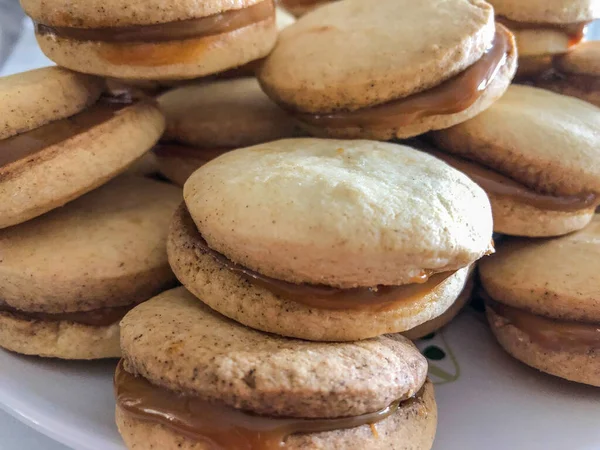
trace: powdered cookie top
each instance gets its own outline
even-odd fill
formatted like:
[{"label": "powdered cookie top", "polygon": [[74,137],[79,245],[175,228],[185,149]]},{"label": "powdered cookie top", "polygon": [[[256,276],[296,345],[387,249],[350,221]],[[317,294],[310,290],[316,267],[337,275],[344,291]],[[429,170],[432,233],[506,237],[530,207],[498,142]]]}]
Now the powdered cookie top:
[{"label": "powdered cookie top", "polygon": [[28,131],[55,120],[61,119],[75,114],[83,110],[97,100],[103,87],[103,80],[69,71],[58,67],[48,67],[0,78],[0,130],[0,139],[4,139],[22,132]]},{"label": "powdered cookie top", "polygon": [[236,262],[266,275],[293,282],[322,283],[342,287],[407,284],[427,273],[453,270],[467,265],[489,251],[492,224],[489,202],[485,193],[465,176],[435,158],[405,146],[371,141],[343,141],[293,138],[230,152],[200,168],[186,183],[184,191],[185,202],[198,228],[211,247]]},{"label": "powdered cookie top", "polygon": [[600,216],[596,215],[592,222],[585,229],[561,238],[531,241],[521,240],[510,240],[499,245],[497,254],[482,261],[479,267],[483,284],[487,292],[497,301],[538,314],[561,319],[594,322],[600,321],[600,277],[596,263],[600,258]]},{"label": "powdered cookie top", "polygon": [[293,417],[320,418],[357,416],[384,408],[396,400],[412,397],[425,382],[427,367],[426,361],[409,341],[400,337],[382,337],[358,343],[315,343],[283,338],[249,329],[213,312],[181,287],[167,292],[141,305],[128,313],[121,324],[121,343],[127,371],[140,375],[156,385],[202,399],[223,402],[229,406],[252,411],[257,414]]},{"label": "powdered cookie top", "polygon": [[560,95],[541,89],[526,86],[512,85],[501,99],[485,112],[470,120],[454,127],[433,133],[434,138],[443,148],[489,167],[539,192],[557,195],[579,195],[600,192],[600,109],[590,104],[574,98]]},{"label": "powdered cookie top", "polygon": [[58,313],[128,305],[147,299],[173,283],[174,279],[167,262],[166,251],[166,239],[170,218],[181,197],[181,190],[170,185],[141,177],[122,177],[60,209],[23,224],[0,231],[0,300],[15,308],[30,312]]},{"label": "powdered cookie top", "polygon": [[497,15],[504,16],[512,20],[521,22],[544,23],[569,23],[587,21],[593,20],[600,16],[600,2],[597,0],[529,0],[525,1],[519,0],[489,0],[489,3],[493,5]]},{"label": "powdered cookie top", "polygon": [[554,65],[556,69],[567,74],[589,75],[597,77],[600,76],[600,42],[596,41],[588,41],[580,44],[564,55],[559,56],[554,59]]},{"label": "powdered cookie top", "polygon": [[159,103],[167,118],[166,140],[173,140],[193,146],[212,149],[221,148],[228,149],[247,146],[297,135],[298,131],[294,121],[262,92],[255,78],[240,78],[192,85],[173,90],[160,97]]}]

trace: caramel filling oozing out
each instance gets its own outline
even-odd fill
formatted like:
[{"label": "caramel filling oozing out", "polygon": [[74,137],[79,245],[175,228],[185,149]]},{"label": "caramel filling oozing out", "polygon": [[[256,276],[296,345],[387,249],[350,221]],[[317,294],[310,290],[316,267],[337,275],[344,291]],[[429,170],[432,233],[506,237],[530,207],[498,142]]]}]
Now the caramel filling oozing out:
[{"label": "caramel filling oozing out", "polygon": [[436,273],[429,271],[425,271],[410,284],[398,286],[383,286],[342,289],[324,285],[296,284],[269,277],[247,268],[236,264],[223,255],[210,248],[198,231],[187,209],[181,208],[178,214],[182,214],[181,219],[187,235],[192,238],[196,246],[197,250],[212,257],[216,263],[246,280],[250,283],[268,290],[281,298],[297,302],[318,309],[340,310],[359,309],[384,310],[391,309],[399,304],[417,301],[432,293],[444,282],[457,271],[451,271]]},{"label": "caramel filling oozing out", "polygon": [[46,148],[60,143],[85,132],[113,118],[124,108],[132,103],[103,99],[95,105],[82,112],[71,117],[56,121],[27,132],[0,141],[0,168],[20,160],[33,156]]},{"label": "caramel filling oozing out", "polygon": [[569,37],[569,46],[573,46],[581,42],[585,36],[587,26],[590,22],[585,22],[564,24],[542,23],[524,22],[514,21],[507,18],[499,16],[495,20],[512,30],[533,30],[537,29],[557,31],[563,33]]},{"label": "caramel filling oozing out", "polygon": [[[313,433],[337,430],[375,424],[394,414],[398,409],[402,400],[398,400],[387,407],[375,412],[353,417],[322,419],[309,419],[260,416],[224,405],[177,393],[154,385],[142,377],[133,375],[125,370],[121,361],[117,367],[114,383],[117,405],[129,415],[137,419],[162,425],[193,440],[205,443],[213,450],[272,450],[281,449],[287,437],[297,433]],[[406,402],[415,401],[409,398]]]},{"label": "caramel filling oozing out", "polygon": [[195,19],[157,24],[116,27],[92,28],[57,27],[36,23],[36,32],[41,35],[47,35],[79,41],[94,41],[114,43],[149,42],[159,42],[192,39],[212,36],[230,32],[274,17],[275,9],[273,0],[265,0],[254,5],[240,9],[232,10],[206,17]]},{"label": "caramel filling oozing out", "polygon": [[501,326],[511,325],[527,335],[532,341],[545,348],[555,351],[570,351],[583,352],[600,349],[600,324],[591,324],[579,322],[559,320],[537,315],[527,311],[502,304],[486,297],[486,307],[490,309],[505,322]]},{"label": "caramel filling oozing out", "polygon": [[294,113],[299,120],[312,125],[325,128],[341,128],[356,127],[383,128],[407,126],[420,120],[431,116],[455,114],[465,110],[475,103],[506,63],[510,48],[509,38],[506,30],[498,28],[492,44],[485,54],[479,60],[459,74],[435,87],[413,95],[386,103],[349,112],[344,111],[322,114]]},{"label": "caramel filling oozing out", "polygon": [[594,208],[600,201],[595,193],[588,193],[572,196],[555,196],[538,193],[527,187],[501,174],[476,163],[427,148],[424,150],[464,173],[488,193],[500,197],[510,198],[518,202],[543,210],[569,212],[576,212]]},{"label": "caramel filling oozing out", "polygon": [[136,305],[134,304],[123,306],[102,308],[94,310],[73,312],[57,313],[51,313],[29,312],[17,309],[0,300],[0,313],[5,312],[25,320],[34,320],[54,322],[61,321],[73,322],[84,325],[99,327],[109,326],[118,322]]}]

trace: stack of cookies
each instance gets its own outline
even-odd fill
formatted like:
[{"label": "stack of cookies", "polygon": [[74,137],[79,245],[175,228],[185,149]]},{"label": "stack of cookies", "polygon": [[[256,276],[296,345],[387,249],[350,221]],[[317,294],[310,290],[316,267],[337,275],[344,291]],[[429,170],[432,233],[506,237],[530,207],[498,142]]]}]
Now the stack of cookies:
[{"label": "stack of cookies", "polygon": [[[274,0],[95,1],[21,0],[34,22],[41,49],[60,66],[0,79],[4,123],[0,131],[0,346],[20,353],[71,359],[122,357],[115,374],[116,423],[130,449],[430,449],[436,433],[437,409],[425,359],[410,341],[444,326],[470,298],[476,264],[482,257],[481,279],[493,333],[510,354],[536,368],[575,381],[600,386],[596,261],[599,223],[594,212],[600,201],[600,111],[595,86],[599,72],[594,43],[573,46],[586,22],[596,17],[598,9],[592,0],[555,0],[550,5],[496,0],[386,0],[300,1],[281,1],[299,21],[277,27]],[[116,96],[115,79],[162,95],[155,99],[143,94]],[[155,156],[160,182],[134,163],[148,154]],[[521,72],[536,75],[529,85],[511,85],[519,63]],[[494,256],[493,231],[506,235]]]}]

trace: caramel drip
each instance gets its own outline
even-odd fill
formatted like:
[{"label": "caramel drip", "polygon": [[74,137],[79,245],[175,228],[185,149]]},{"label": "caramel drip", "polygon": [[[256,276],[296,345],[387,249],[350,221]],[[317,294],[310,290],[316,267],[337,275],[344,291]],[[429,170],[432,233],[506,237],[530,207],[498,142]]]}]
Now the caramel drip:
[{"label": "caramel drip", "polygon": [[70,312],[60,313],[51,313],[29,312],[17,309],[0,300],[0,313],[3,312],[9,313],[19,318],[26,320],[34,320],[55,322],[60,321],[65,321],[77,323],[90,326],[100,327],[109,326],[118,322],[136,305],[134,304],[124,306],[103,308],[87,311]]},{"label": "caramel drip", "polygon": [[0,141],[0,168],[17,161],[31,156],[51,146],[58,144],[101,124],[111,119],[122,109],[130,105],[131,103],[115,101],[100,101],[99,103],[74,116],[53,122],[33,130]]},{"label": "caramel drip", "polygon": [[233,149],[223,148],[210,148],[212,149],[198,148],[176,143],[169,143],[165,142],[156,145],[153,150],[156,155],[160,157],[192,158],[206,162],[216,158]]},{"label": "caramel drip", "polygon": [[117,43],[140,42],[159,42],[191,39],[212,36],[233,31],[264,20],[274,17],[275,9],[273,0],[265,0],[254,5],[237,10],[233,10],[202,18],[150,25],[139,25],[119,27],[90,28],[56,27],[36,23],[36,30],[38,34],[81,41],[95,41]]},{"label": "caramel drip", "polygon": [[374,128],[406,126],[426,117],[453,114],[466,110],[480,98],[483,92],[506,63],[510,48],[508,32],[502,29],[498,29],[491,47],[478,61],[459,74],[437,86],[422,92],[400,99],[391,101],[387,103],[350,112],[344,111],[318,115],[303,113],[294,114],[302,121],[320,127],[331,128],[364,127]]},{"label": "caramel drip", "polygon": [[203,443],[212,450],[271,450],[282,449],[288,436],[298,433],[316,433],[357,427],[376,423],[385,419],[395,413],[399,408],[400,400],[381,410],[360,416],[328,419],[313,419],[266,417],[235,409],[226,405],[207,401],[194,397],[182,395],[154,385],[142,377],[132,375],[125,370],[121,361],[116,370],[114,381],[116,400],[119,407],[134,418],[159,424],[191,439]]},{"label": "caramel drip", "polygon": [[529,312],[502,304],[488,298],[486,300],[486,307],[490,309],[504,321],[506,325],[511,325],[528,335],[532,341],[545,348],[555,351],[579,351],[583,352],[593,349],[600,349],[600,324],[591,324],[559,320],[536,315]]},{"label": "caramel drip", "polygon": [[502,16],[498,16],[495,20],[512,30],[529,30],[540,29],[556,31],[566,34],[569,38],[569,46],[575,45],[582,41],[585,36],[587,26],[590,22],[566,23],[568,24],[548,23],[522,22],[512,20]]},{"label": "caramel drip", "polygon": [[419,300],[431,293],[457,271],[451,271],[436,273],[425,271],[410,284],[398,286],[383,286],[342,289],[324,285],[296,284],[268,277],[245,267],[236,264],[223,255],[210,248],[198,231],[188,211],[181,208],[182,222],[186,232],[194,241],[198,250],[203,253],[212,257],[217,264],[243,278],[252,284],[266,289],[280,297],[318,309],[341,310],[353,309],[388,310],[401,303]]},{"label": "caramel drip", "polygon": [[574,212],[594,208],[600,201],[595,193],[586,193],[574,196],[555,196],[538,193],[519,183],[501,174],[476,163],[464,159],[428,149],[424,150],[442,160],[451,166],[464,173],[489,194],[512,199],[539,209],[553,211]]}]

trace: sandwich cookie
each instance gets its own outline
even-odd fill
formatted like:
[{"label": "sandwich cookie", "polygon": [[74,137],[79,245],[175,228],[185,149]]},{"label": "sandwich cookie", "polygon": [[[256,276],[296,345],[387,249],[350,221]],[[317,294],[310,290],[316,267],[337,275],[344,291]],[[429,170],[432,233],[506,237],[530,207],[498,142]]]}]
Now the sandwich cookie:
[{"label": "sandwich cookie", "polygon": [[468,175],[486,191],[490,198],[494,215],[494,231],[510,235],[541,237],[562,235],[582,228],[589,223],[600,200],[600,109],[586,102],[534,87],[513,85],[501,99],[479,116],[452,128],[431,133],[431,137],[438,147],[453,155],[438,154],[442,159]]},{"label": "sandwich cookie", "polygon": [[334,0],[279,0],[279,4],[281,4],[287,11],[291,12],[294,16],[299,17],[314,9],[318,7],[332,2]]},{"label": "sandwich cookie", "polygon": [[357,343],[317,343],[279,337],[246,328],[212,311],[182,287],[164,293],[130,311],[121,322],[121,341],[123,356],[115,374],[116,412],[117,427],[129,449],[227,450],[324,449],[421,450],[430,449],[435,435],[437,416],[432,383],[426,380],[427,362],[410,341],[400,336],[385,336]]},{"label": "sandwich cookie", "polygon": [[464,175],[432,157],[408,147],[372,141],[345,141],[310,139],[289,139],[229,152],[198,169],[184,185],[184,201],[172,223],[168,245],[169,261],[179,280],[201,300],[217,311],[252,328],[301,339],[328,341],[349,341],[409,330],[444,313],[455,301],[464,287],[472,263],[491,251],[492,220],[489,202],[484,192]]},{"label": "sandwich cookie", "polygon": [[264,94],[255,78],[247,77],[195,84],[173,90],[160,97],[158,101],[167,119],[167,129],[162,143],[155,148],[161,171],[167,178],[182,186],[190,175],[199,167],[210,160],[230,150],[288,137],[299,136],[301,133],[295,121]]},{"label": "sandwich cookie", "polygon": [[553,70],[538,79],[533,81],[536,86],[551,90],[560,94],[572,96],[586,101],[600,107],[600,41],[590,41],[582,43],[575,47],[567,53],[563,55],[555,56],[553,63]]},{"label": "sandwich cookie", "polygon": [[600,216],[596,216],[588,227],[575,233],[559,238],[540,240],[509,239],[499,245],[497,254],[484,260],[479,266],[481,281],[487,295],[486,304],[487,315],[493,332],[504,349],[517,359],[540,370],[569,380],[600,387],[600,279],[597,263],[600,259]]},{"label": "sandwich cookie", "polygon": [[164,130],[164,118],[156,105],[149,101],[131,103],[102,98],[98,101],[103,85],[103,81],[84,75],[76,74],[60,68],[53,67],[0,78],[0,108],[3,112],[0,128],[0,228],[18,224],[62,205],[103,184],[125,170],[155,144]]},{"label": "sandwich cookie", "polygon": [[502,26],[495,27],[492,6],[481,0],[459,0],[437,1],[379,0],[375,9],[371,3],[360,0],[347,0],[326,5],[303,17],[282,32],[275,48],[258,71],[258,77],[265,92],[297,117],[312,134],[319,136],[386,140],[414,136],[433,129],[445,128],[464,121],[489,107],[507,89],[516,68],[516,52],[512,35]]},{"label": "sandwich cookie", "polygon": [[489,2],[493,5],[497,16],[496,20],[510,29],[515,35],[519,52],[519,58],[518,77],[528,77],[538,75],[552,66],[552,55],[561,54],[567,52],[571,46],[578,44],[584,38],[586,25],[591,21],[600,17],[600,2],[596,0],[532,0],[525,2],[514,0],[490,0]]},{"label": "sandwich cookie", "polygon": [[22,5],[28,15],[35,21],[38,43],[45,54],[59,65],[81,72],[126,79],[189,79],[216,73],[264,57],[269,53],[276,41],[275,8],[273,0],[248,0],[228,1],[222,0],[165,2],[161,0],[140,1],[110,0],[95,0],[74,4],[69,0],[23,0]]},{"label": "sandwich cookie", "polygon": [[141,177],[123,176],[59,209],[21,225],[0,230],[0,346],[19,353],[67,359],[94,359],[120,356],[118,323],[130,308],[173,286],[176,280],[168,265],[165,248],[170,218],[181,197],[181,191],[175,186]]}]

